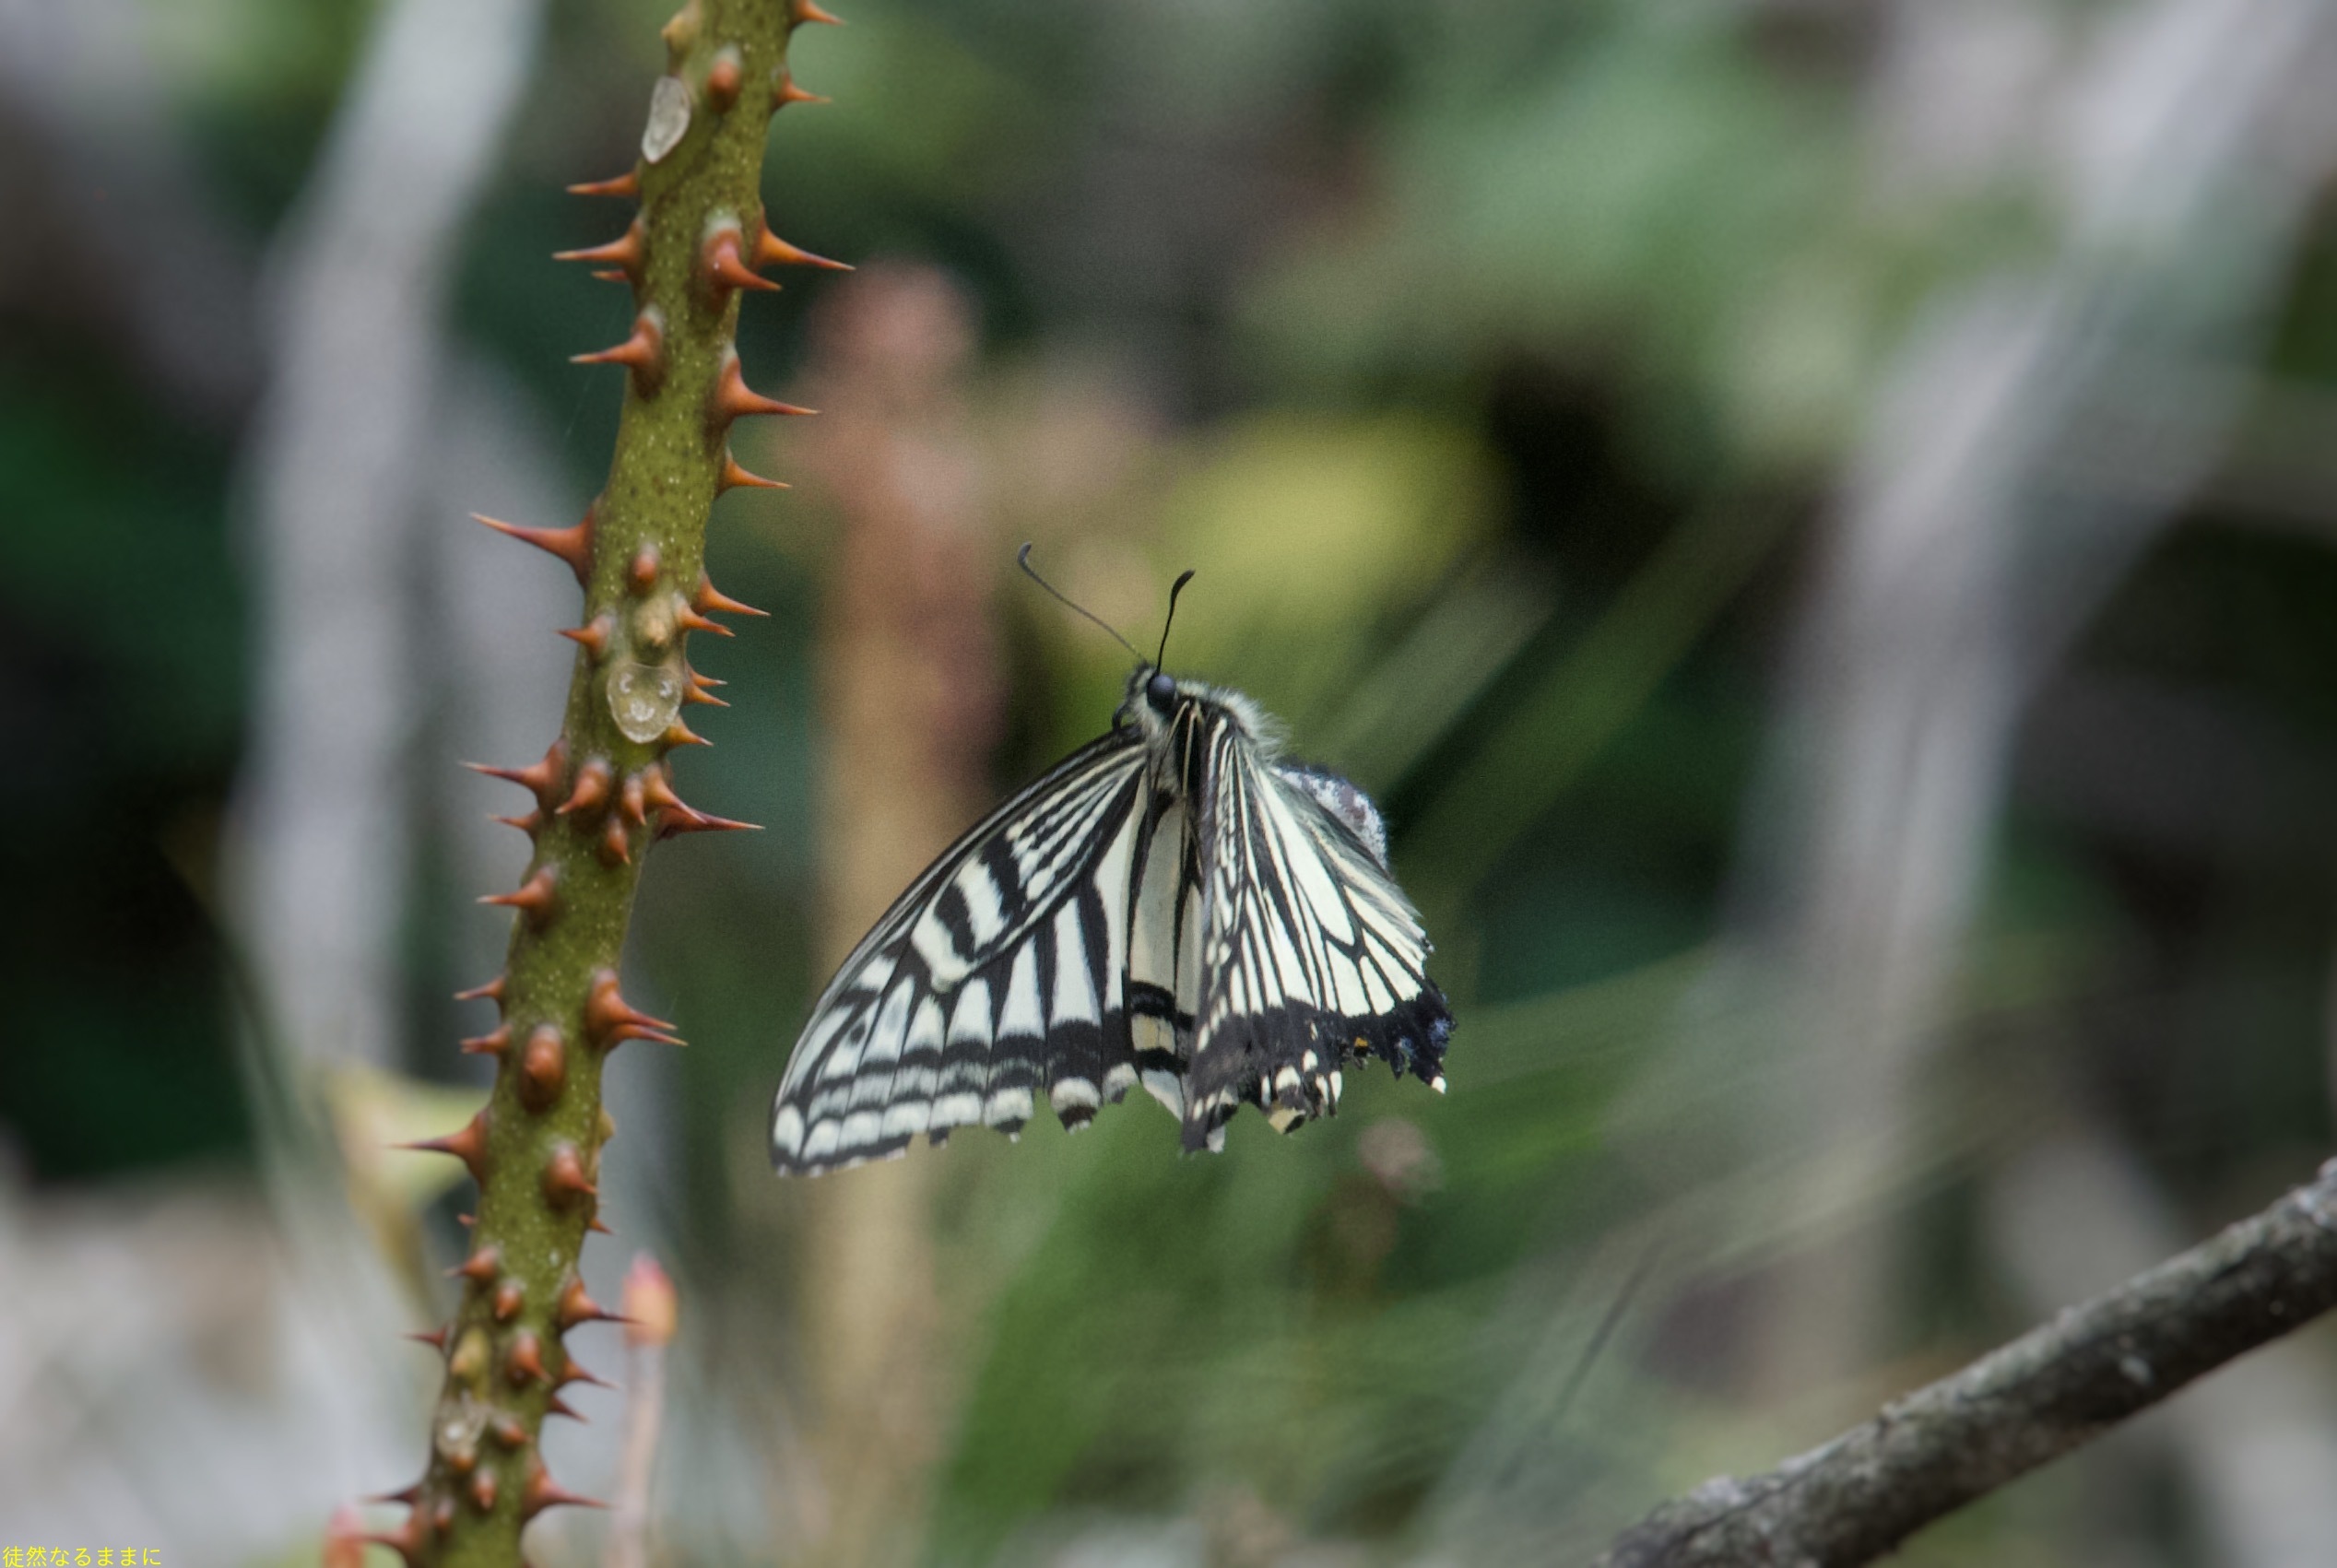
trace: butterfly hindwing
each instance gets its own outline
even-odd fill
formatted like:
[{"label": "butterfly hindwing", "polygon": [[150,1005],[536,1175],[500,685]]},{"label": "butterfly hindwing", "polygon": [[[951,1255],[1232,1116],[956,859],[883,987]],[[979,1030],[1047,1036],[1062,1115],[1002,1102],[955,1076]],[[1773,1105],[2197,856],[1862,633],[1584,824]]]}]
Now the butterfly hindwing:
[{"label": "butterfly hindwing", "polygon": [[939,1139],[952,1127],[978,1123],[1017,1131],[1045,1097],[1069,1121],[1080,1120],[1134,1079],[1122,955],[1150,788],[1144,747],[1126,730],[1117,728],[1060,763],[971,829],[901,896],[838,970],[797,1042],[773,1109],[772,1155],[781,1172],[812,1173],[899,1152],[920,1132]]},{"label": "butterfly hindwing", "polygon": [[1198,828],[1205,893],[1194,1046],[1186,1076],[1185,1147],[1216,1147],[1239,1103],[1255,1103],[1284,1131],[1335,1106],[1343,1056],[1370,1053],[1441,1088],[1441,1060],[1452,1023],[1445,1000],[1424,972],[1429,944],[1418,916],[1384,865],[1384,833],[1369,801],[1336,774],[1269,762],[1233,713],[1205,710]]}]

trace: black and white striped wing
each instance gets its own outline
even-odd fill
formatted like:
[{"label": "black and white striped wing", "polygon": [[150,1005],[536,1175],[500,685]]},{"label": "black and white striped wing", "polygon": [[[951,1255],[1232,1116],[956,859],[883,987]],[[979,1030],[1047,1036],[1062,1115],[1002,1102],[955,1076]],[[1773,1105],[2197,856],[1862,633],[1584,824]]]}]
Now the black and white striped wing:
[{"label": "black and white striped wing", "polygon": [[1424,972],[1430,945],[1419,917],[1387,869],[1378,814],[1351,784],[1320,771],[1268,762],[1228,714],[1218,714],[1209,734],[1198,825],[1205,895],[1195,1043],[1187,1074],[1183,1139],[1187,1149],[1220,1146],[1224,1123],[1245,1102],[1257,1105],[1283,1131],[1336,1108],[1343,1057],[1374,1055],[1442,1089],[1442,1061],[1452,1021],[1444,996]]},{"label": "black and white striped wing", "polygon": [[901,1152],[920,1132],[938,1141],[954,1126],[980,1124],[1019,1132],[1043,1093],[1068,1124],[1080,1122],[1137,1080],[1127,1015],[1128,916],[1151,834],[1146,749],[1135,734],[1118,728],[1065,760],[970,830],[905,891],[839,968],[797,1041],[773,1106],[773,1162],[782,1173],[817,1173]]}]

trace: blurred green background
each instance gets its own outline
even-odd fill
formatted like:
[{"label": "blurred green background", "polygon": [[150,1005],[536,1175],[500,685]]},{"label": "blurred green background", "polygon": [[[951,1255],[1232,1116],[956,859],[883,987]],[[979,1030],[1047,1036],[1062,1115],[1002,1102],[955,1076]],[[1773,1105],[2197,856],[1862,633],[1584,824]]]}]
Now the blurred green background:
[{"label": "blurred green background", "polygon": [[[1337,1119],[1284,1140],[1244,1117],[1221,1159],[1179,1159],[1170,1121],[1134,1101],[1072,1142],[1051,1125],[928,1152],[907,1248],[928,1271],[883,1453],[852,1456],[820,1400],[817,1205],[764,1168],[764,1107],[838,932],[827,907],[838,584],[868,501],[825,417],[741,440],[742,456],[800,488],[717,505],[714,579],[773,615],[692,657],[729,685],[681,779],[694,804],[768,830],[666,845],[646,872],[628,980],[693,1043],[614,1070],[620,1244],[662,1255],[684,1292],[654,1539],[670,1562],[1460,1563],[1577,1560],[1654,1501],[1719,1470],[1760,1468],[2276,1194],[2327,1150],[2337,926],[2337,138],[2325,108],[2337,7],[2295,0],[1278,1],[859,0],[793,46],[797,79],[834,100],[778,116],[765,191],[775,230],[862,273],[790,273],[740,329],[754,383],[963,460],[950,525],[996,569],[970,602],[987,636],[944,663],[986,789],[1013,786],[1108,723],[1125,657],[1010,572],[1023,538],[1060,585],[1147,646],[1170,578],[1193,566],[1170,664],[1247,691],[1382,803],[1458,1019],[1446,1099],[1360,1073]],[[460,1196],[373,1148],[385,1126],[453,1125],[478,1079],[454,1047],[504,928],[471,902],[517,868],[454,761],[532,758],[556,722],[565,579],[485,539],[466,511],[564,523],[606,471],[618,390],[565,358],[623,336],[623,295],[547,257],[615,233],[620,208],[561,194],[631,158],[665,13],[634,1],[38,0],[0,14],[1,619],[29,760],[5,771],[9,1043],[0,1067],[0,1541],[138,1537],[186,1568],[303,1559],[334,1503],[409,1479],[431,1370],[386,1337],[443,1309]],[[1917,1563],[2266,1564],[2337,1561],[2337,1346],[2308,1333],[1918,1541]],[[832,326],[890,277],[941,289],[968,347],[903,371]],[[317,826],[318,954],[266,907],[280,808],[362,785],[370,807]],[[309,548],[337,603],[377,607],[389,629],[359,648],[296,615]],[[839,1519],[834,1466],[867,1463],[895,1502],[873,1537]],[[584,1491],[614,1465],[615,1394],[567,1466]],[[599,1521],[550,1519],[537,1561],[596,1558]],[[303,977],[365,1018],[336,1033],[290,995]],[[304,752],[268,682],[311,671]],[[293,370],[341,366],[327,401]]]}]

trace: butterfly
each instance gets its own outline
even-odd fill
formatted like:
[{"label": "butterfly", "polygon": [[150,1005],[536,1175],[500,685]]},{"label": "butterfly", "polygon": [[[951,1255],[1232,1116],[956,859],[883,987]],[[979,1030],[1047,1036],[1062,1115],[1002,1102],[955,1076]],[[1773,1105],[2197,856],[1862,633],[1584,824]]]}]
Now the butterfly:
[{"label": "butterfly", "polygon": [[814,1174],[902,1153],[919,1134],[939,1145],[956,1126],[983,1125],[1018,1135],[1042,1100],[1073,1130],[1139,1083],[1181,1120],[1184,1149],[1217,1150],[1239,1105],[1255,1104],[1282,1132],[1337,1110],[1345,1063],[1376,1057],[1440,1091],[1452,1014],[1424,966],[1432,944],[1388,867],[1387,826],[1372,801],[1342,776],[1282,758],[1280,726],[1241,693],[1165,673],[1158,655],[1133,669],[1110,731],[1066,758],[967,831],[907,889],[850,953],[814,1005],[774,1099],[770,1147],[779,1173]]}]

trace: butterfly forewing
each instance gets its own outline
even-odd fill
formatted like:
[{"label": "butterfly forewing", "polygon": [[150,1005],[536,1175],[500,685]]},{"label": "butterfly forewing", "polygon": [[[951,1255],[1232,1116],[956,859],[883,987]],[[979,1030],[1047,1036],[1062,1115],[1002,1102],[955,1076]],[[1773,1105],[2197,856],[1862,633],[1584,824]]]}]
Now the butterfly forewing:
[{"label": "butterfly forewing", "polygon": [[1364,838],[1324,805],[1322,787],[1335,786],[1370,813],[1360,795],[1333,775],[1273,765],[1231,712],[1209,714],[1199,831],[1206,890],[1194,1049],[1186,1084],[1185,1142],[1188,1149],[1218,1146],[1223,1125],[1241,1102],[1257,1103],[1284,1131],[1333,1107],[1342,1056],[1375,1052],[1397,1069],[1441,1085],[1441,1059],[1452,1022],[1442,996],[1424,973],[1429,943],[1416,914]]},{"label": "butterfly forewing", "polygon": [[1186,1148],[1217,1148],[1238,1104],[1256,1103],[1283,1130],[1335,1109],[1343,1058],[1370,1053],[1437,1085],[1451,1017],[1425,971],[1428,939],[1385,864],[1385,830],[1370,802],[1336,774],[1275,761],[1260,737],[1270,723],[1234,692],[1160,678],[1150,666],[1138,669],[1114,730],[1065,760],[973,828],[907,890],[847,959],[817,1004],[792,1055],[773,1112],[773,1160],[781,1172],[812,1173],[899,1152],[915,1137],[977,1123],[1015,1132],[1045,1102],[1072,1127],[1139,1082],[1183,1121]]},{"label": "butterfly forewing", "polygon": [[973,828],[904,893],[847,959],[814,1008],[778,1091],[772,1124],[773,1160],[781,1172],[812,1173],[900,1151],[915,1136],[979,1122],[1014,1131],[1029,1119],[1041,1094],[1074,1116],[1104,1099],[1113,1066],[1133,1076],[1115,934],[1127,930],[1130,869],[1146,815],[1146,750],[1131,733],[1118,728],[1062,762]]}]

